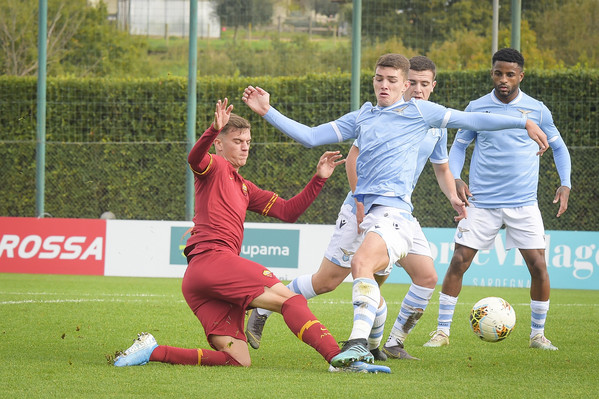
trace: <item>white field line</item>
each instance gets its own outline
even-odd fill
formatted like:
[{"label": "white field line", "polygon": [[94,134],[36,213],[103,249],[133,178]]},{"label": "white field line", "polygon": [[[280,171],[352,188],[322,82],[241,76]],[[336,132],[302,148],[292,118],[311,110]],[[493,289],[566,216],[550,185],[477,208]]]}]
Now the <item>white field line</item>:
[{"label": "white field line", "polygon": [[[158,301],[161,299],[168,299],[170,303],[174,299],[180,302],[185,302],[179,295],[149,294],[121,294],[109,293],[89,294],[83,293],[77,295],[91,298],[79,298],[69,299],[65,298],[49,299],[35,299],[13,300],[0,301],[0,305],[31,304],[62,303],[111,302],[127,303],[128,302],[143,302]],[[9,295],[15,296],[19,295],[28,296],[54,296],[67,297],[71,295],[63,293],[41,292],[14,292],[0,291],[0,296]],[[352,300],[330,300],[315,298],[309,301],[315,304],[336,305],[351,306]],[[587,304],[572,303],[574,304],[552,302],[550,307],[598,307],[599,303]],[[387,305],[401,305],[401,301],[387,301]],[[512,305],[526,307],[531,303],[518,303]],[[457,307],[468,307],[472,305],[463,303],[458,303]],[[428,305],[438,305],[438,301],[431,301]],[[111,297],[109,298],[100,298],[102,297]]]},{"label": "white field line", "polygon": [[[170,303],[173,299],[179,299],[182,303],[184,300],[179,296],[174,295],[152,294],[120,294],[110,293],[88,294],[85,293],[77,294],[80,298],[82,296],[88,298],[82,298],[68,299],[64,298],[72,295],[63,293],[39,292],[12,292],[0,291],[0,296],[59,296],[63,298],[53,299],[36,299],[14,300],[0,301],[0,305],[29,304],[58,303],[74,303],[97,302],[148,302],[153,299],[159,300],[168,298]],[[109,298],[89,298],[91,297],[111,297]]]},{"label": "white field line", "polygon": [[[555,303],[552,301],[550,306],[553,307],[590,307],[588,306],[595,307],[599,306],[599,303],[587,304],[574,303],[570,304],[566,303]],[[353,301],[347,300],[348,301],[342,300],[339,301],[335,300],[316,300],[312,299],[307,303],[329,304],[334,305],[341,304],[346,305],[351,305]],[[386,300],[387,305],[401,305],[402,301],[390,301]],[[469,307],[473,305],[471,304],[463,303],[459,303],[455,306],[460,307]],[[529,307],[531,303],[518,303],[512,305],[514,306],[525,306]],[[429,305],[437,305],[440,303],[437,301],[430,301]]]}]

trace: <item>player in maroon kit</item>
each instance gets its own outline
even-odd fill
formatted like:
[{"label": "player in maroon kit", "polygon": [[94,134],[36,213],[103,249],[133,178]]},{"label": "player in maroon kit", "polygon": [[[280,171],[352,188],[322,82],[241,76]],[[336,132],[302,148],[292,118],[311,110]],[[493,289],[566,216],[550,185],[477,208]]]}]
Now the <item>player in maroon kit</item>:
[{"label": "player in maroon kit", "polygon": [[[344,163],[338,151],[324,153],[319,160],[316,173],[301,192],[289,200],[282,199],[275,193],[263,190],[241,176],[238,171],[247,161],[251,137],[249,121],[231,113],[233,106],[226,100],[217,102],[214,123],[203,134],[188,155],[188,161],[195,176],[195,209],[194,224],[184,252],[189,263],[182,284],[182,291],[186,301],[203,326],[210,346],[214,349],[188,349],[159,345],[150,333],[139,334],[132,346],[115,359],[115,366],[143,365],[150,361],[179,364],[215,366],[220,365],[250,366],[251,360],[244,330],[245,310],[251,308],[260,307],[281,313],[287,326],[298,338],[318,351],[337,370],[360,372],[390,372],[389,367],[372,365],[359,361],[353,362],[341,353],[336,341],[324,325],[319,322],[309,309],[305,298],[292,292],[264,266],[239,256],[243,237],[245,215],[248,210],[277,218],[287,222],[295,222],[314,200],[337,165]],[[214,142],[216,155],[208,152]],[[372,361],[368,357],[359,360]]]}]

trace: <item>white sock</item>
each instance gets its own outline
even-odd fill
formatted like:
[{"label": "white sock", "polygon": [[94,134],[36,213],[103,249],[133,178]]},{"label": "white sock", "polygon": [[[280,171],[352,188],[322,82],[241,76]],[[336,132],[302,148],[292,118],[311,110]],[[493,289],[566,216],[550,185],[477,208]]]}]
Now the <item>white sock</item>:
[{"label": "white sock", "polygon": [[441,292],[440,294],[439,303],[440,303],[439,308],[438,323],[437,330],[440,330],[448,336],[450,335],[450,330],[454,312],[459,297],[453,297],[448,295]]},{"label": "white sock", "polygon": [[375,280],[367,278],[358,278],[353,281],[352,296],[354,311],[353,327],[349,339],[367,339],[372,329],[380,299],[380,290]]},{"label": "white sock", "polygon": [[530,306],[531,308],[531,331],[530,338],[532,338],[538,334],[544,334],[544,330],[545,324],[546,319],[549,308],[549,300],[545,301],[539,301],[531,300]]},{"label": "white sock", "polygon": [[384,331],[384,327],[387,315],[387,305],[385,300],[381,296],[382,303],[377,310],[376,314],[370,334],[368,338],[368,349],[370,350],[375,349],[379,347],[382,340]]},{"label": "white sock", "polygon": [[290,282],[287,286],[292,292],[303,295],[307,300],[311,299],[317,295],[314,290],[312,283],[312,275],[303,275],[296,278]]},{"label": "white sock", "polygon": [[[290,282],[287,286],[294,293],[303,295],[307,300],[311,299],[317,295],[314,290],[312,283],[312,275],[303,275],[296,278]],[[257,308],[256,310],[260,316],[261,315],[269,316],[274,312],[261,308]]]},{"label": "white sock", "polygon": [[418,321],[429,303],[434,291],[434,288],[426,288],[412,283],[403,301],[399,312],[387,342],[391,344],[391,346],[396,345],[396,339],[403,343]]}]

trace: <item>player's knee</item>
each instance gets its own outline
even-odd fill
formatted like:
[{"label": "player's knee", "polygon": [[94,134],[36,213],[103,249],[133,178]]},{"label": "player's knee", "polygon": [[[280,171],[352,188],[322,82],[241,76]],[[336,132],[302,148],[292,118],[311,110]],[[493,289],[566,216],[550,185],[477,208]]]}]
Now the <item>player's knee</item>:
[{"label": "player's knee", "polygon": [[374,262],[370,261],[370,262],[366,259],[362,257],[358,257],[354,255],[351,262],[351,266],[352,274],[356,275],[356,274],[360,275],[364,273],[373,274],[378,271],[384,269],[384,267],[378,269],[374,263]]},{"label": "player's knee", "polygon": [[549,278],[549,275],[547,269],[546,264],[543,259],[543,261],[538,261],[529,266],[529,270],[531,275],[531,278],[540,280],[544,280]]},{"label": "player's knee", "polygon": [[423,287],[430,288],[434,288],[436,285],[438,281],[438,277],[436,272],[432,273],[429,273],[425,275],[419,277],[412,282],[416,284]]},{"label": "player's knee", "polygon": [[239,366],[246,367],[250,367],[251,365],[251,359],[247,359],[249,360],[238,361],[239,365]]},{"label": "player's knee", "polygon": [[313,287],[314,291],[317,295],[319,295],[333,291],[338,286],[335,281],[320,281],[317,283],[313,283]]},{"label": "player's knee", "polygon": [[463,253],[458,251],[454,253],[454,255],[451,260],[447,273],[462,276],[468,269],[473,259]]}]

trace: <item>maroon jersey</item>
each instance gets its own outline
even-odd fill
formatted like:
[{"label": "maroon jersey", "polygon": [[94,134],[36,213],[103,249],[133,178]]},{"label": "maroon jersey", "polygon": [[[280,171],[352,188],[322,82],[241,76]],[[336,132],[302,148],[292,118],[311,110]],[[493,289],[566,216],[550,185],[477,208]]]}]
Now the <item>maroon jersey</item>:
[{"label": "maroon jersey", "polygon": [[250,181],[243,178],[225,158],[207,152],[219,132],[211,126],[204,133],[190,152],[188,161],[194,174],[195,196],[195,205],[194,226],[185,251],[186,255],[197,254],[210,249],[228,249],[239,255],[243,238],[245,216],[247,210],[274,217],[289,223],[295,222],[314,200],[321,190],[326,180],[315,175],[302,191],[290,200],[281,199],[275,192],[263,190]]}]

